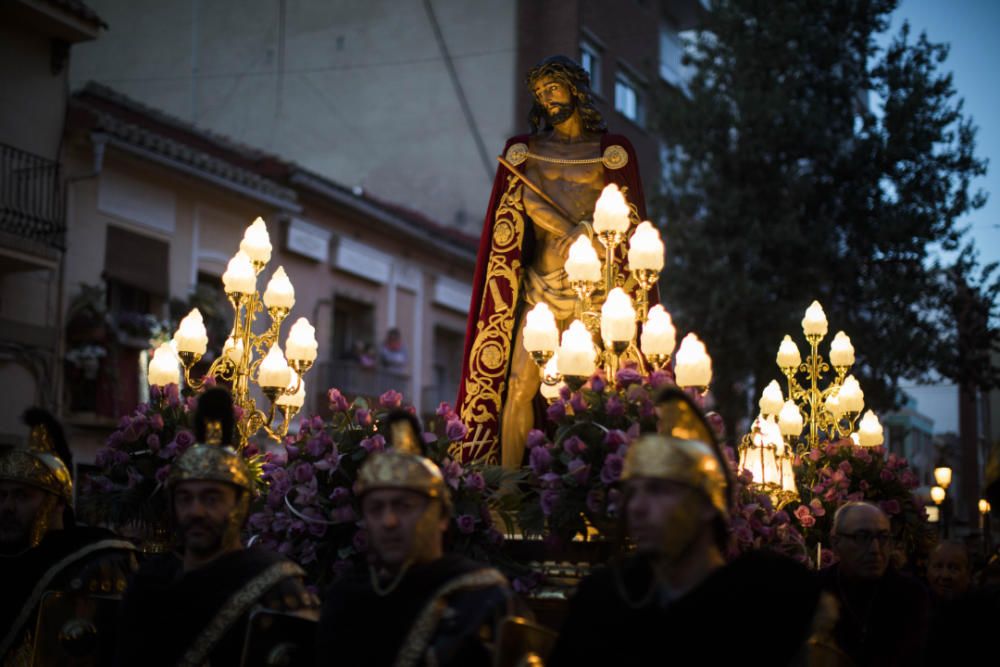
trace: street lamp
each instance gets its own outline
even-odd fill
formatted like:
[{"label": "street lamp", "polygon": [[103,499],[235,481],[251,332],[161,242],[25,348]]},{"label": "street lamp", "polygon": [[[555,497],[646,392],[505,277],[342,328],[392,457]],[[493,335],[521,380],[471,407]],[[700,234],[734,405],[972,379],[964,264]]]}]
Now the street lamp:
[{"label": "street lamp", "polygon": [[984,556],[988,559],[992,551],[991,536],[991,529],[989,517],[991,510],[991,505],[989,501],[982,497],[978,502],[978,507],[980,514],[980,528],[983,539]]},{"label": "street lamp", "polygon": [[930,491],[931,498],[936,505],[940,505],[944,502],[946,495],[946,491],[943,487],[939,486],[933,486]]},{"label": "street lamp", "polygon": [[[947,539],[949,535],[949,523],[948,508],[942,504],[946,501],[946,490],[941,486],[933,486],[930,491],[931,498],[936,505],[940,506],[941,522],[944,538]],[[938,477],[937,473],[941,468],[935,469],[935,477],[940,483],[941,477]],[[950,479],[950,469],[948,469],[948,476]]]},{"label": "street lamp", "polygon": [[952,469],[943,463],[942,465],[937,466],[934,470],[934,477],[937,484],[945,490],[947,490],[951,483],[952,479]]}]

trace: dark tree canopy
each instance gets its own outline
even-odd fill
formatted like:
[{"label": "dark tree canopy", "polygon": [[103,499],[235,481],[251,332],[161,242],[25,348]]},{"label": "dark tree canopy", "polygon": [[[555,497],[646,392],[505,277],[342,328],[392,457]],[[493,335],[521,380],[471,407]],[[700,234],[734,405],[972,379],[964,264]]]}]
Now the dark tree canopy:
[{"label": "dark tree canopy", "polygon": [[694,330],[704,338],[715,361],[715,394],[728,417],[747,416],[747,390],[759,390],[779,372],[773,360],[782,336],[791,333],[806,354],[800,320],[814,298],[823,303],[831,328],[820,349],[826,357],[833,334],[842,329],[851,336],[859,358],[854,370],[866,392],[866,403],[877,408],[891,407],[899,378],[920,379],[940,365],[941,343],[950,324],[942,315],[941,272],[936,251],[957,249],[963,233],[956,220],[986,200],[969,185],[987,166],[974,155],[975,126],[963,113],[949,74],[941,71],[948,47],[929,42],[923,34],[914,41],[905,24],[887,49],[877,49],[874,36],[886,30],[895,1],[720,0],[714,3],[691,56],[694,73],[686,92],[676,91],[660,101],[656,122],[669,151],[671,178],[658,205],[666,220],[669,263],[664,278],[665,300],[682,330]]}]

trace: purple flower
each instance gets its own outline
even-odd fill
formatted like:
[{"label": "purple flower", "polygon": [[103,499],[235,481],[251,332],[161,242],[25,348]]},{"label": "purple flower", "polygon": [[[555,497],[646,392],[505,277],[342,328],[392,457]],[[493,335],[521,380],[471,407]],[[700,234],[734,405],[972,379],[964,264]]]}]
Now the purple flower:
[{"label": "purple flower", "polygon": [[544,516],[550,516],[560,499],[560,494],[559,490],[549,489],[542,492],[540,499],[541,508]]},{"label": "purple flower", "polygon": [[605,436],[603,443],[607,446],[609,450],[615,451],[620,446],[628,444],[629,440],[629,436],[624,432],[618,429],[611,429]]},{"label": "purple flower", "polygon": [[338,486],[333,490],[329,496],[329,499],[336,505],[340,505],[349,501],[350,497],[350,491],[346,487]]},{"label": "purple flower", "polygon": [[482,475],[475,471],[474,473],[467,475],[464,480],[465,487],[476,492],[482,492],[485,488],[485,481]]},{"label": "purple flower", "polygon": [[449,441],[454,442],[464,439],[468,432],[468,428],[459,418],[455,418],[448,421],[445,428],[446,437],[447,437]]},{"label": "purple flower", "polygon": [[363,439],[359,445],[369,453],[384,451],[385,446],[385,440],[383,436],[379,434],[376,434],[371,437]]},{"label": "purple flower", "polygon": [[326,471],[331,471],[336,470],[339,466],[339,462],[340,458],[335,446],[331,448],[331,453],[327,455],[322,459],[313,464],[317,470]]},{"label": "purple flower", "polygon": [[286,442],[285,447],[285,453],[287,461],[291,461],[297,459],[300,453],[300,449],[298,445],[291,442]]},{"label": "purple flower", "polygon": [[570,404],[575,414],[578,414],[587,411],[588,406],[581,392],[578,391],[573,393],[570,399]]},{"label": "purple flower", "polygon": [[529,459],[529,464],[533,472],[537,475],[539,475],[547,471],[551,462],[551,455],[549,451],[546,447],[536,447],[530,450]]},{"label": "purple flower", "polygon": [[394,390],[390,389],[384,393],[379,397],[379,404],[384,408],[388,409],[397,408],[401,406],[403,398],[402,394]]},{"label": "purple flower", "polygon": [[556,422],[562,421],[566,416],[566,411],[565,402],[561,400],[557,400],[547,407],[546,414],[549,421]]},{"label": "purple flower", "polygon": [[655,407],[652,401],[648,400],[639,401],[639,409],[638,411],[640,419],[652,419],[656,417]]},{"label": "purple flower", "polygon": [[853,470],[851,465],[849,461],[845,460],[838,464],[838,469],[846,475],[850,475]]},{"label": "purple flower", "polygon": [[186,430],[177,431],[174,441],[175,441],[179,452],[183,452],[194,443],[195,439],[192,433]]},{"label": "purple flower", "polygon": [[815,520],[810,513],[808,506],[804,505],[800,505],[793,513],[803,527],[808,528],[815,525]]},{"label": "purple flower", "polygon": [[589,379],[591,390],[594,392],[599,394],[603,392],[606,386],[606,383],[601,373],[596,373]]},{"label": "purple flower", "polygon": [[590,470],[590,465],[578,458],[573,458],[567,465],[567,472],[575,480],[577,484],[582,486],[586,484]]},{"label": "purple flower", "polygon": [[160,447],[160,441],[159,437],[155,434],[151,434],[146,438],[146,443],[150,450],[154,452],[158,451]]},{"label": "purple flower", "polygon": [[625,412],[625,406],[616,394],[612,394],[606,399],[605,410],[608,416],[612,418],[618,418],[624,416]]},{"label": "purple flower", "polygon": [[622,457],[615,454],[609,454],[605,459],[600,474],[601,481],[606,485],[613,484],[619,480],[623,469],[623,461]]},{"label": "purple flower", "polygon": [[629,402],[636,403],[645,400],[649,400],[649,394],[643,387],[641,384],[630,384],[626,390],[626,398]]},{"label": "purple flower", "polygon": [[126,463],[129,459],[128,453],[120,450],[109,448],[103,448],[97,452],[95,459],[95,463],[98,467],[103,468]]},{"label": "purple flower", "polygon": [[436,411],[436,415],[445,419],[446,421],[451,419],[455,415],[454,411],[452,407],[449,403],[445,402],[441,402],[438,407]]},{"label": "purple flower", "polygon": [[164,421],[162,415],[157,413],[152,416],[149,420],[150,425],[154,430],[161,431],[164,427]]},{"label": "purple flower", "polygon": [[896,478],[896,474],[887,468],[883,468],[880,472],[880,479],[884,481],[894,481]]},{"label": "purple flower", "polygon": [[557,489],[561,487],[562,479],[560,475],[554,472],[548,472],[539,476],[539,484],[542,489]]},{"label": "purple flower", "polygon": [[814,462],[818,462],[822,458],[823,454],[819,449],[815,448],[810,450],[807,456],[810,460]]},{"label": "purple flower", "polygon": [[345,412],[349,409],[349,404],[346,399],[339,390],[335,388],[331,388],[328,392],[328,398],[330,409],[335,413],[340,413]]},{"label": "purple flower", "polygon": [[530,449],[545,444],[547,439],[544,432],[538,429],[531,429],[527,436],[526,446]]},{"label": "purple flower", "polygon": [[821,517],[827,513],[822,503],[819,499],[814,498],[810,501],[809,506],[814,516]]},{"label": "purple flower", "polygon": [[312,465],[308,463],[302,462],[294,466],[292,475],[294,480],[299,483],[306,483],[315,479],[315,472]]},{"label": "purple flower", "polygon": [[564,451],[571,456],[576,456],[581,454],[586,451],[587,447],[585,443],[577,436],[572,436],[563,442],[563,447]]},{"label": "purple flower", "polygon": [[443,476],[446,482],[452,489],[456,490],[459,488],[459,484],[464,473],[462,466],[456,461],[450,459],[446,459],[445,465],[441,467]]},{"label": "purple flower", "polygon": [[896,499],[891,499],[886,501],[878,503],[883,511],[890,516],[898,514],[901,512],[901,507],[899,503]]},{"label": "purple flower", "polygon": [[659,389],[668,385],[671,385],[675,383],[673,374],[668,370],[657,370],[649,375],[649,384],[655,389]]},{"label": "purple flower", "polygon": [[713,411],[706,414],[706,420],[712,428],[716,436],[720,441],[725,440],[726,433],[725,432],[725,423],[722,417],[719,413]]},{"label": "purple flower", "polygon": [[643,377],[634,367],[626,367],[619,370],[615,377],[616,382],[620,387],[625,388],[637,383],[641,384]]},{"label": "purple flower", "polygon": [[353,507],[349,505],[337,506],[330,511],[330,519],[338,523],[350,523],[356,521],[357,518]]},{"label": "purple flower", "polygon": [[471,534],[475,527],[475,518],[469,515],[465,514],[457,517],[456,521],[459,531],[464,534]]},{"label": "purple flower", "polygon": [[270,509],[266,508],[262,511],[251,514],[248,519],[248,524],[251,529],[260,532],[266,531],[270,528],[273,516],[273,513]]},{"label": "purple flower", "polygon": [[306,444],[306,450],[309,455],[315,458],[319,458],[323,456],[328,447],[333,442],[324,434],[309,439]]}]

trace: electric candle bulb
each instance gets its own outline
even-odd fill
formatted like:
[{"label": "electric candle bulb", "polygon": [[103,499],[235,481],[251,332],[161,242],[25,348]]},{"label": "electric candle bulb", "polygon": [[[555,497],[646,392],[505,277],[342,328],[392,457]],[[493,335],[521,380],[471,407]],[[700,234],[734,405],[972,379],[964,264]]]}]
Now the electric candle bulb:
[{"label": "electric candle bulb", "polygon": [[848,412],[856,414],[860,413],[864,406],[864,396],[859,384],[853,375],[848,375],[839,390],[838,397],[840,405],[844,412]]},{"label": "electric candle bulb", "polygon": [[630,240],[628,255],[629,270],[651,270],[655,272],[661,271],[664,265],[664,257],[665,249],[659,231],[650,221],[643,221],[637,227]]},{"label": "electric candle bulb", "polygon": [[874,412],[870,410],[865,413],[860,423],[858,432],[859,436],[859,445],[866,447],[871,447],[881,445],[884,441],[883,428]]},{"label": "electric candle bulb", "polygon": [[569,247],[568,258],[565,264],[565,268],[569,282],[598,282],[601,278],[601,264],[590,240],[585,236],[581,236]]},{"label": "electric candle bulb", "polygon": [[225,293],[253,294],[256,289],[256,276],[249,256],[240,249],[230,260],[222,277]]},{"label": "electric candle bulb", "polygon": [[838,395],[835,393],[829,395],[826,399],[824,405],[827,411],[832,415],[835,420],[839,422],[845,412],[843,405]]},{"label": "electric candle bulb", "polygon": [[801,362],[801,355],[796,345],[789,335],[786,335],[781,342],[777,355],[777,365],[782,369],[797,368]]},{"label": "electric candle bulb", "polygon": [[232,336],[229,336],[223,346],[222,354],[233,363],[238,363],[242,357],[244,349],[242,340],[234,340]]},{"label": "electric candle bulb", "polygon": [[244,252],[252,262],[256,262],[261,264],[265,264],[270,260],[272,249],[265,222],[261,217],[257,217],[251,225],[246,229],[242,240],[240,244],[240,250]]},{"label": "electric candle bulb", "polygon": [[777,415],[783,407],[784,399],[780,387],[776,381],[772,380],[765,388],[759,401],[759,408],[764,416]]},{"label": "electric candle bulb", "polygon": [[[304,380],[300,380],[293,374],[289,383],[286,391],[292,393],[285,393],[278,397],[276,401],[276,405],[299,409],[304,405],[306,393]],[[297,391],[295,384],[299,385]]]},{"label": "electric candle bulb", "polygon": [[525,349],[529,352],[546,352],[555,351],[558,346],[559,338],[558,331],[553,313],[545,302],[538,302],[527,314],[523,334],[523,342]]},{"label": "electric candle bulb", "polygon": [[540,394],[547,400],[553,400],[560,395],[561,388],[566,385],[563,381],[549,383],[543,380],[552,380],[558,376],[558,354],[554,354],[546,364],[543,371],[542,377],[543,381],[540,387]]},{"label": "electric candle bulb", "polygon": [[794,401],[788,399],[784,404],[778,416],[778,421],[781,432],[783,436],[799,437],[803,429],[804,423],[802,415]]},{"label": "electric candle bulb", "polygon": [[835,367],[848,367],[854,364],[855,358],[855,351],[850,339],[843,331],[839,331],[836,335],[831,343],[830,352],[830,362]]},{"label": "electric candle bulb", "polygon": [[625,233],[630,225],[630,210],[624,196],[619,189],[617,185],[613,183],[605,186],[595,205],[593,224],[594,231],[599,234],[609,232]]},{"label": "electric candle bulb", "polygon": [[174,338],[179,352],[190,352],[200,356],[206,352],[208,339],[202,316],[198,309],[194,307],[181,321]]},{"label": "electric candle bulb", "polygon": [[292,373],[279,346],[275,343],[270,349],[265,357],[260,364],[258,378],[258,384],[262,387],[286,387],[290,380]]},{"label": "electric candle bulb", "polygon": [[580,376],[589,377],[595,371],[595,361],[596,353],[590,333],[581,320],[574,320],[567,330],[563,332],[561,344],[558,351],[558,359],[557,366],[559,373],[563,376]]},{"label": "electric candle bulb", "polygon": [[295,297],[294,288],[282,266],[279,266],[273,274],[267,285],[263,297],[264,304],[269,308],[276,308],[291,309],[295,302]]},{"label": "electric candle bulb", "polygon": [[165,386],[171,384],[180,384],[180,372],[177,358],[169,343],[162,343],[154,352],[148,368],[148,381],[151,386]]},{"label": "electric candle bulb", "polygon": [[710,383],[712,375],[711,359],[707,353],[705,346],[694,333],[689,333],[682,341],[676,355],[675,374],[677,385],[683,387],[707,387]]},{"label": "electric candle bulb", "polygon": [[624,290],[616,287],[612,289],[601,309],[601,336],[607,346],[614,342],[629,342],[635,334],[636,328],[636,314],[632,304],[632,300]]},{"label": "electric candle bulb", "polygon": [[658,303],[649,310],[647,320],[643,327],[640,342],[643,355],[668,355],[673,354],[676,344],[676,331],[669,313]]},{"label": "electric candle bulb", "polygon": [[305,317],[300,317],[290,329],[286,343],[285,352],[288,360],[314,362],[318,353],[318,343],[315,337],[315,329]]},{"label": "electric candle bulb", "polygon": [[827,319],[820,303],[814,300],[807,310],[801,323],[804,333],[808,336],[815,335],[821,338],[825,336],[828,330],[828,324]]}]

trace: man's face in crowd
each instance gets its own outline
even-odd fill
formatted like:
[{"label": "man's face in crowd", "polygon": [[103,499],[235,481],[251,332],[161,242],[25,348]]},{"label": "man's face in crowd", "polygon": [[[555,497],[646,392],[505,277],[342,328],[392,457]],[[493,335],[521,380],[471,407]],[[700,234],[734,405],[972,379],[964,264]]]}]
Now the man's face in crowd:
[{"label": "man's face in crowd", "polygon": [[842,518],[841,524],[836,535],[832,536],[832,545],[840,563],[841,572],[849,578],[868,579],[878,578],[884,574],[888,566],[892,548],[890,525],[887,516],[875,507],[861,506],[852,508]]},{"label": "man's face in crowd", "polygon": [[368,533],[371,548],[383,564],[392,567],[399,567],[409,560],[416,562],[425,562],[434,558],[440,551],[442,536],[447,527],[447,520],[442,514],[440,501],[431,499],[417,492],[401,489],[375,489],[365,494],[362,500],[362,512]]},{"label": "man's face in crowd", "polygon": [[224,549],[227,528],[239,501],[239,491],[231,485],[225,483],[208,481],[187,481],[178,483],[173,493],[178,535],[184,548],[203,558],[212,555]]},{"label": "man's face in crowd", "polygon": [[534,82],[532,90],[538,104],[543,107],[551,125],[555,126],[560,124],[569,118],[575,109],[575,101],[570,87],[560,79],[550,76],[543,76]]},{"label": "man's face in crowd", "polygon": [[31,485],[10,481],[0,481],[0,552],[11,553],[20,551],[30,546],[31,531],[46,501],[49,497],[48,493]]},{"label": "man's face in crowd", "polygon": [[681,555],[711,518],[711,511],[707,502],[699,492],[686,485],[666,480],[648,477],[638,477],[625,482],[625,513],[629,535],[639,552],[666,557],[671,559]]},{"label": "man's face in crowd", "polygon": [[970,571],[968,556],[966,549],[960,545],[944,543],[940,545],[932,552],[928,565],[928,581],[933,592],[942,598],[951,599],[963,593],[968,589],[970,582]]}]

